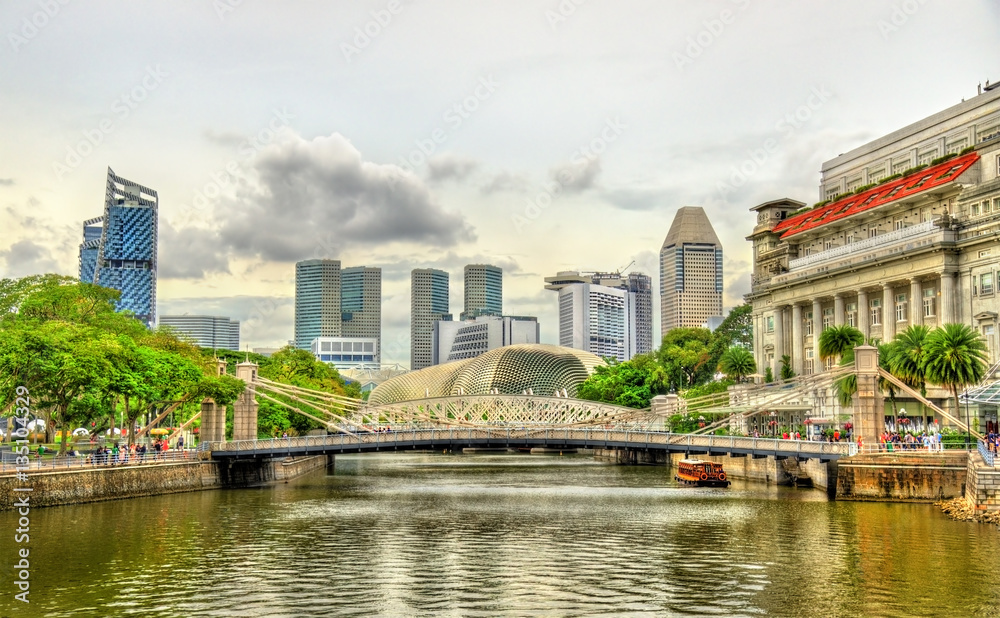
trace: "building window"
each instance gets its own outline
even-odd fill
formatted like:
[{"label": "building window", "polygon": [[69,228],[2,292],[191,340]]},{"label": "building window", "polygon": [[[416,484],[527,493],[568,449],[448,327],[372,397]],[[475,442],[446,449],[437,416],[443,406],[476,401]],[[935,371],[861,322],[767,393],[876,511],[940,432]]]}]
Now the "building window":
[{"label": "building window", "polygon": [[980,293],[984,295],[993,294],[993,273],[989,272],[980,275]]},{"label": "building window", "polygon": [[907,301],[906,294],[896,294],[895,309],[896,322],[903,322],[907,320]]},{"label": "building window", "polygon": [[812,312],[806,312],[805,329],[805,335],[810,336],[814,334],[814,327],[813,316]]},{"label": "building window", "polygon": [[984,339],[986,339],[988,349],[991,357],[996,358],[995,324],[983,325],[983,331]]},{"label": "building window", "polygon": [[878,232],[877,227],[873,225],[873,226],[868,229],[868,236],[869,238],[873,238],[877,236]]},{"label": "building window", "polygon": [[936,306],[936,290],[933,288],[928,288],[923,290],[923,313],[924,317],[931,317],[935,316]]},{"label": "building window", "polygon": [[971,215],[974,216],[978,216],[980,213],[980,205],[977,203],[971,205]]},{"label": "building window", "polygon": [[857,303],[848,303],[846,309],[846,314],[847,324],[852,327],[857,327]]},{"label": "building window", "polygon": [[872,326],[877,326],[881,325],[881,303],[880,299],[872,299],[870,302],[870,322]]},{"label": "building window", "polygon": [[775,324],[773,315],[766,318],[766,332],[770,333],[774,332],[774,324]]},{"label": "building window", "polygon": [[981,213],[985,215],[990,213],[994,210],[1000,211],[1000,208],[991,208],[991,205],[988,199],[982,203]]},{"label": "building window", "polygon": [[903,219],[899,219],[895,221],[894,222],[894,228],[895,230],[899,230],[904,228],[904,221]]},{"label": "building window", "polygon": [[853,233],[846,235],[846,243],[849,244],[854,243],[855,239],[855,237]]},{"label": "building window", "polygon": [[831,240],[827,240],[825,241],[824,242],[824,250],[829,250],[833,248],[833,241]]},{"label": "building window", "polygon": [[983,251],[979,251],[978,256],[980,258],[989,257],[991,254],[991,250],[981,250]]},{"label": "building window", "polygon": [[834,311],[831,307],[823,310],[823,320],[822,322],[824,330],[833,326]]}]

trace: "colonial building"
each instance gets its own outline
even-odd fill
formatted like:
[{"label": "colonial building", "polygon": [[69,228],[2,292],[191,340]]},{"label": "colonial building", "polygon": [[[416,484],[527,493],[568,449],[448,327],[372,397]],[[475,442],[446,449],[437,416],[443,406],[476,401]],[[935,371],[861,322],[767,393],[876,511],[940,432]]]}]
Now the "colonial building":
[{"label": "colonial building", "polygon": [[782,355],[788,355],[797,375],[822,371],[818,352],[819,333],[828,326],[847,324],[857,327],[869,338],[887,341],[913,323],[933,327],[952,322],[966,323],[984,336],[993,362],[998,361],[997,322],[1000,299],[997,289],[997,268],[1000,257],[1000,89],[990,87],[977,96],[823,163],[819,202],[812,207],[791,199],[778,199],[754,207],[758,220],[749,239],[753,244],[754,269],[748,302],[753,304],[754,348],[760,368],[770,366],[777,376]]}]

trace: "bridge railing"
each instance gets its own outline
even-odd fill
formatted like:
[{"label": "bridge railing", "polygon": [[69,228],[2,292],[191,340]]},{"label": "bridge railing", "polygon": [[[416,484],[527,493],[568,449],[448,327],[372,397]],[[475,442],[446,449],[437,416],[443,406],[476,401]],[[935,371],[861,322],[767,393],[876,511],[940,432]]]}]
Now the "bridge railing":
[{"label": "bridge railing", "polygon": [[990,450],[989,445],[981,439],[978,442],[978,451],[987,465],[992,467],[995,466],[996,453]]},{"label": "bridge railing", "polygon": [[661,445],[675,447],[669,450],[707,450],[794,454],[804,456],[842,456],[855,454],[857,446],[852,443],[835,443],[732,436],[697,435],[615,428],[561,428],[501,427],[446,428],[404,427],[385,432],[307,436],[210,443],[205,448],[214,452],[250,454],[271,454],[335,446],[352,447],[367,445],[382,445],[456,442],[537,443],[572,442],[593,445],[623,446],[635,448]]}]

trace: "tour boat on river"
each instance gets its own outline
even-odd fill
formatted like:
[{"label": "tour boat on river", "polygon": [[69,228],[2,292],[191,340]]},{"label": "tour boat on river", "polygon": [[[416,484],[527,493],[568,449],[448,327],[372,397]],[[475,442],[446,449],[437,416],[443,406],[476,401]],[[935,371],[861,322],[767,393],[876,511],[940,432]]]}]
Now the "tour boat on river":
[{"label": "tour boat on river", "polygon": [[674,478],[683,483],[701,486],[726,487],[730,485],[722,464],[696,459],[683,459],[677,463],[677,473]]}]

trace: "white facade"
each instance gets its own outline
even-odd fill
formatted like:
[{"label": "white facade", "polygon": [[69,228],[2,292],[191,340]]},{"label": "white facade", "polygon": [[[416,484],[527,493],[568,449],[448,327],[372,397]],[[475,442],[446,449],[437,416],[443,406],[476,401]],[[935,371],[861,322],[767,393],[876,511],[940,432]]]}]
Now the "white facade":
[{"label": "white facade", "polygon": [[625,362],[638,354],[652,352],[652,302],[650,278],[640,273],[625,275],[618,273],[581,273],[574,271],[564,271],[546,279],[546,289],[558,292],[559,314],[559,345],[591,352],[602,357],[612,357]]},{"label": "white facade", "polygon": [[378,337],[318,337],[311,342],[310,349],[312,353],[319,361],[334,365],[338,369],[344,369],[378,365],[379,352],[378,347]]},{"label": "white facade", "polygon": [[472,358],[496,348],[518,344],[535,344],[539,342],[539,325],[535,317],[505,316],[479,316],[474,319],[462,321],[436,321],[433,326],[433,365],[456,360]]},{"label": "white facade", "polygon": [[239,350],[240,344],[240,322],[223,316],[189,315],[161,315],[159,319],[159,325],[170,327],[183,337],[193,340],[199,346],[205,348],[233,350]]},{"label": "white facade", "polygon": [[[984,336],[992,362],[999,361],[997,336],[1000,290],[996,289],[1000,254],[1000,89],[994,89],[830,160],[822,165],[821,202],[810,208],[796,200],[778,199],[756,206],[757,223],[748,239],[753,242],[754,260],[752,291],[746,298],[753,306],[754,348],[759,368],[770,367],[777,376],[782,356],[787,355],[796,375],[823,371],[818,352],[819,334],[827,327],[847,324],[860,329],[867,338],[888,342],[911,324],[933,328],[951,322],[968,324]],[[930,388],[931,396],[948,405],[947,393]]]}]

